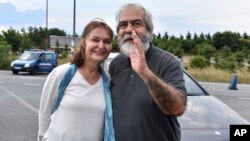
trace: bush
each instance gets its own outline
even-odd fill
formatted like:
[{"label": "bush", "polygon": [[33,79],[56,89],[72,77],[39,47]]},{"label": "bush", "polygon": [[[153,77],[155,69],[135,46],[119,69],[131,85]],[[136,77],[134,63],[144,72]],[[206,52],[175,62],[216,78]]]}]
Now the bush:
[{"label": "bush", "polygon": [[203,68],[207,67],[207,62],[206,64],[207,61],[205,57],[203,56],[197,56],[193,57],[190,61],[190,66],[193,68]]},{"label": "bush", "polygon": [[213,57],[213,55],[216,51],[216,49],[211,45],[207,43],[204,43],[197,45],[198,51],[198,55],[202,55],[208,60],[210,60],[211,57]]},{"label": "bush", "polygon": [[8,61],[7,63],[9,54],[11,48],[10,45],[7,44],[3,42],[0,42],[0,69],[5,69],[9,68],[9,64],[10,65]]},{"label": "bush", "polygon": [[235,60],[240,63],[244,62],[245,57],[243,52],[236,52],[235,55]]},{"label": "bush", "polygon": [[236,68],[235,64],[235,60],[233,56],[230,56],[226,58],[218,58],[218,59],[215,65],[216,68],[219,68],[223,70],[226,70],[234,72],[235,70],[235,66]]},{"label": "bush", "polygon": [[2,63],[1,64],[0,69],[3,70],[10,70],[10,66],[12,61],[16,59],[16,56],[14,55],[10,55],[4,58]]},{"label": "bush", "polygon": [[250,66],[250,53],[247,58],[247,62]]}]

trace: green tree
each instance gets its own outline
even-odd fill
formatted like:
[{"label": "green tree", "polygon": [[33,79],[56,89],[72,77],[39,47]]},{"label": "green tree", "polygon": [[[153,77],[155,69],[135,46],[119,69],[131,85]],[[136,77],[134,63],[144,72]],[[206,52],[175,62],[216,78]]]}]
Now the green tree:
[{"label": "green tree", "polygon": [[184,37],[181,33],[179,38],[182,40],[184,39]]},{"label": "green tree", "polygon": [[250,53],[247,58],[247,62],[249,66],[248,67],[249,72],[250,70]]},{"label": "green tree", "polygon": [[193,38],[195,41],[198,37],[199,36],[195,33],[194,32]]},{"label": "green tree", "polygon": [[19,49],[21,42],[21,36],[19,32],[18,31],[11,28],[6,31],[2,31],[4,40],[5,42],[6,40],[7,44],[11,45],[11,49],[13,53],[18,54],[16,53],[20,50]]},{"label": "green tree", "polygon": [[215,67],[223,70],[227,70],[231,72],[235,72],[235,66],[236,68],[235,63],[235,58],[233,56],[229,56],[225,58],[220,57],[216,59],[215,58],[216,62]]},{"label": "green tree", "polygon": [[68,55],[69,47],[68,49],[68,44],[65,44],[64,48],[62,52],[62,58],[66,58]]},{"label": "green tree", "polygon": [[60,50],[59,46],[60,46],[58,39],[56,42],[56,49],[55,50],[56,54],[60,54]]},{"label": "green tree", "polygon": [[220,56],[223,58],[227,58],[229,56],[233,56],[233,54],[230,47],[226,45],[225,46],[224,45],[220,51],[221,56],[220,54]]},{"label": "green tree", "polygon": [[216,32],[213,36],[213,42],[214,46],[218,49],[220,49],[224,46],[226,45],[230,47],[232,51],[236,51],[236,49],[240,46],[240,42],[239,41],[240,37],[238,33],[234,33],[230,31],[226,31],[222,33],[218,32]]},{"label": "green tree", "polygon": [[162,49],[169,51],[169,52],[174,53],[174,49],[178,47],[181,47],[181,43],[180,43],[176,40],[174,39],[170,39],[170,40],[162,42],[162,46],[164,46],[164,48]]},{"label": "green tree", "polygon": [[188,53],[192,51],[191,50],[195,47],[195,44],[193,40],[186,40],[188,39],[182,41],[182,47],[184,51],[184,52]]},{"label": "green tree", "polygon": [[163,38],[163,39],[168,40],[169,38],[168,32],[165,32]]},{"label": "green tree", "polygon": [[235,55],[235,60],[238,67],[240,68],[244,67],[244,64],[245,56],[243,52],[236,52]]},{"label": "green tree", "polygon": [[203,33],[201,33],[198,37],[195,33],[194,37],[193,42],[194,40],[195,45],[197,45],[205,42],[205,38]]},{"label": "green tree", "polygon": [[120,49],[119,49],[117,36],[115,36],[112,42],[112,47],[113,45],[112,51],[115,52],[119,52]]},{"label": "green tree", "polygon": [[[49,36],[52,35],[62,36],[66,36],[67,35],[65,31],[57,28],[51,28],[47,31],[49,32]],[[78,37],[77,33],[76,36],[77,37]]]},{"label": "green tree", "polygon": [[245,31],[243,34],[243,38],[246,39],[250,38],[249,37],[247,33]]},{"label": "green tree", "polygon": [[211,56],[212,58],[213,56],[216,51],[216,50],[211,44],[205,43],[201,43],[203,44],[200,44],[196,46],[198,53],[198,55],[202,55],[208,60],[210,60]]},{"label": "green tree", "polygon": [[188,30],[187,36],[186,34],[186,39],[189,40],[191,40],[192,36],[190,32]]},{"label": "green tree", "polygon": [[20,51],[23,52],[25,50],[32,48],[32,43],[30,39],[26,36],[22,37],[22,39],[20,45]]},{"label": "green tree", "polygon": [[207,67],[206,61],[207,62],[206,58],[203,56],[194,56],[194,57],[190,59],[190,67],[195,68],[203,68]]},{"label": "green tree", "polygon": [[184,51],[181,47],[181,42],[179,40],[175,39],[176,40],[171,40],[167,41],[165,50],[166,50],[171,53],[175,55],[180,58],[182,58],[182,57],[184,53]]},{"label": "green tree", "polygon": [[170,38],[170,40],[175,40],[177,38],[173,35],[171,35]]},{"label": "green tree", "polygon": [[161,39],[161,34],[159,32],[156,37],[157,39]]},{"label": "green tree", "polygon": [[205,40],[205,36],[203,32],[201,32],[199,36],[199,38],[203,40],[204,41]]},{"label": "green tree", "polygon": [[242,50],[248,49],[246,50],[250,50],[250,39],[246,39],[242,38],[238,41],[240,42],[240,46],[244,49]]},{"label": "green tree", "polygon": [[175,54],[178,58],[182,58],[184,54],[184,50],[180,47],[178,47],[174,49],[174,56]]},{"label": "green tree", "polygon": [[168,47],[168,42],[170,41],[163,39],[155,39],[152,41],[154,45],[158,47],[164,49],[162,50],[167,50],[169,46]]},{"label": "green tree", "polygon": [[28,27],[28,32],[29,30],[28,35],[29,39],[33,42],[34,46],[34,48],[46,49],[45,48],[46,43],[45,45],[46,31],[42,29],[44,28],[31,27]]},{"label": "green tree", "polygon": [[231,51],[230,47],[226,46],[224,46],[220,51],[215,54],[215,67],[223,70],[227,70],[233,72],[234,72],[236,67],[235,63],[235,59],[234,55]]},{"label": "green tree", "polygon": [[11,47],[11,46],[1,39],[0,40],[0,69],[8,69],[10,64],[10,61],[8,61],[9,51],[10,53]]},{"label": "green tree", "polygon": [[245,57],[243,52],[236,52],[235,55],[235,60],[240,63],[244,62]]},{"label": "green tree", "polygon": [[212,38],[210,34],[211,33],[209,33],[205,35],[205,39],[207,40],[211,40]]},{"label": "green tree", "polygon": [[46,28],[38,27],[39,28],[35,27],[30,27],[32,26],[28,27],[28,34],[27,32],[29,39],[30,37],[31,42],[33,43],[35,48],[46,49],[47,40],[50,35],[65,36],[66,36],[66,35],[65,31],[61,30],[57,28],[52,28],[47,30]]}]

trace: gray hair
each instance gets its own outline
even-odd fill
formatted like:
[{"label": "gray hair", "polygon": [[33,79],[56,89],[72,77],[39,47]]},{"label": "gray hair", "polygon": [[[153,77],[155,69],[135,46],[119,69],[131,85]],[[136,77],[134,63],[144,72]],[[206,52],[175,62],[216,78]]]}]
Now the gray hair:
[{"label": "gray hair", "polygon": [[116,32],[118,33],[119,28],[118,25],[120,21],[120,18],[121,14],[123,11],[124,10],[129,7],[136,7],[142,9],[144,12],[144,16],[143,18],[146,25],[147,32],[148,31],[152,37],[153,32],[153,27],[154,29],[153,24],[152,17],[151,13],[147,10],[141,5],[136,3],[131,3],[127,4],[121,7],[121,9],[117,12],[116,17],[116,19],[115,17],[117,23]]}]

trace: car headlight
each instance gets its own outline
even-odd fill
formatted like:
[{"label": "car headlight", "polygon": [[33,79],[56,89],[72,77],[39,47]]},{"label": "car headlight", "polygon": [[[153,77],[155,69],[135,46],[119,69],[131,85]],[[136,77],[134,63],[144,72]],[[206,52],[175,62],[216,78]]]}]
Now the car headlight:
[{"label": "car headlight", "polygon": [[23,66],[25,67],[29,67],[30,65],[31,64],[27,63]]}]

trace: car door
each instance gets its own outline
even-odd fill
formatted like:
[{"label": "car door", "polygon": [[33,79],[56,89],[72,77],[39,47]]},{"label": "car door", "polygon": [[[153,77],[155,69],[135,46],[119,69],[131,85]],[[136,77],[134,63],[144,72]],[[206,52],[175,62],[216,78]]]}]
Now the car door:
[{"label": "car door", "polygon": [[39,69],[40,72],[49,72],[55,67],[53,63],[53,54],[51,53],[46,53],[42,54],[40,58]]}]

